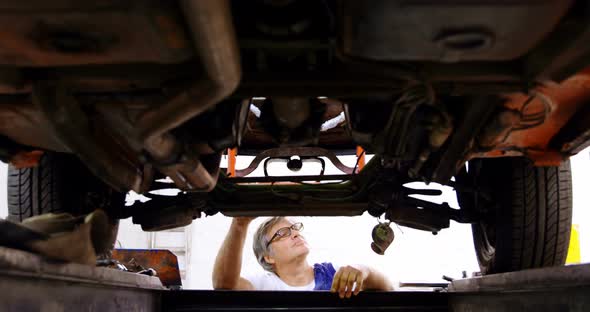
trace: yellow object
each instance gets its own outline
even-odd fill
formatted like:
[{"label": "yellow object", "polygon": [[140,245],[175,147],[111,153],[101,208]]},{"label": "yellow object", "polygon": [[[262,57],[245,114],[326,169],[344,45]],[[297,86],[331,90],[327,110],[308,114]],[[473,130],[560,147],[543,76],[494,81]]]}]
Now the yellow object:
[{"label": "yellow object", "polygon": [[568,252],[566,260],[566,264],[577,264],[581,263],[581,253],[580,249],[579,230],[579,224],[573,224],[571,228],[570,244],[569,245]]}]

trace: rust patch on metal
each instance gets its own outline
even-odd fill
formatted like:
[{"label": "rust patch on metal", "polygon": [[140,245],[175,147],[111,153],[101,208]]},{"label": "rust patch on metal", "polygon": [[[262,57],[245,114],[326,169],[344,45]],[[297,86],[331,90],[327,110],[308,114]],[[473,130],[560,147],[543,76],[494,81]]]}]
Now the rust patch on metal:
[{"label": "rust patch on metal", "polygon": [[524,114],[536,114],[547,105],[549,109],[545,119],[540,125],[520,130],[514,130],[500,143],[492,150],[478,155],[485,157],[497,157],[501,155],[506,155],[506,151],[520,151],[520,154],[528,156],[539,166],[556,165],[567,156],[557,151],[549,149],[549,142],[568,122],[572,117],[590,98],[590,67],[560,83],[547,83],[534,89],[533,93],[540,95],[532,98],[528,104],[530,96],[523,93],[510,94],[506,96],[507,100],[504,107],[515,110],[522,110],[523,106],[527,105]]},{"label": "rust patch on metal", "polygon": [[114,249],[111,257],[126,266],[131,265],[145,269],[151,268],[155,270],[163,285],[167,287],[174,286],[181,286],[182,284],[177,257],[171,251],[167,250],[130,249]]},{"label": "rust patch on metal", "polygon": [[39,150],[35,150],[31,151],[26,151],[20,152],[13,156],[10,160],[10,164],[17,169],[29,168],[34,167],[39,163],[40,159],[44,153],[43,151]]},{"label": "rust patch on metal", "polygon": [[561,162],[563,162],[568,156],[558,151],[550,151],[552,150],[544,151],[536,151],[532,150],[527,152],[527,156],[534,161],[534,165],[543,167],[544,166],[559,166]]}]

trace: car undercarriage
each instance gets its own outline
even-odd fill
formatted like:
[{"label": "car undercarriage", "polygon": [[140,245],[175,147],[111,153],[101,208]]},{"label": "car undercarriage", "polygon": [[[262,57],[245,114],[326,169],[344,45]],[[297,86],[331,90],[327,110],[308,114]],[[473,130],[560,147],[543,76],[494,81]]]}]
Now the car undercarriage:
[{"label": "car undercarriage", "polygon": [[[474,224],[474,237],[485,272],[507,271],[563,263],[571,217],[571,179],[567,159],[590,143],[590,44],[590,5],[584,1],[375,1],[330,1],[272,0],[248,1],[101,1],[89,3],[23,1],[0,3],[0,159],[11,164],[14,220],[23,219],[27,198],[43,207],[43,185],[78,185],[84,206],[104,209],[115,219],[131,217],[146,230],[158,230],[185,225],[202,214],[222,213],[228,216],[299,215],[350,216],[368,212],[405,226],[436,232],[448,227],[450,220]],[[273,159],[283,159],[294,172],[307,160],[330,161],[343,173],[336,175],[250,177],[253,170]],[[438,195],[438,191],[413,189],[403,185],[416,181],[450,185],[458,192],[460,210],[417,198],[413,195]],[[495,241],[533,241],[531,250],[539,250],[518,263],[507,263],[510,251],[488,264],[504,248]],[[240,155],[257,156],[246,170],[220,170],[221,155],[236,152]],[[525,236],[506,224],[529,223],[530,214],[552,235]],[[345,167],[337,156],[366,153],[376,155],[364,166]],[[123,206],[118,195],[132,190],[152,198],[149,202]],[[175,196],[156,195],[154,191],[173,188],[183,191]],[[35,186],[42,191],[25,191]]]}]

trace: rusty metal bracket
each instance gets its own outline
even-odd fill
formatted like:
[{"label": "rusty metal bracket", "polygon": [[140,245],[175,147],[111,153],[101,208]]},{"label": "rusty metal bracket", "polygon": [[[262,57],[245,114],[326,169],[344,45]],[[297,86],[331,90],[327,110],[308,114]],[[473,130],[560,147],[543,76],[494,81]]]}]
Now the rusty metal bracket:
[{"label": "rusty metal bracket", "polygon": [[355,176],[346,174],[340,175],[327,175],[319,176],[315,175],[295,176],[276,176],[254,177],[240,177],[230,178],[231,182],[236,183],[264,183],[287,182],[292,182],[315,181],[345,181],[350,180]]},{"label": "rusty metal bracket", "polygon": [[266,150],[258,154],[252,161],[246,169],[236,170],[235,177],[243,177],[253,172],[265,158],[274,158],[295,156],[306,157],[317,157],[322,156],[327,158],[341,171],[346,174],[352,174],[354,169],[343,164],[334,153],[326,149],[314,147],[293,147],[289,148],[275,148]]}]

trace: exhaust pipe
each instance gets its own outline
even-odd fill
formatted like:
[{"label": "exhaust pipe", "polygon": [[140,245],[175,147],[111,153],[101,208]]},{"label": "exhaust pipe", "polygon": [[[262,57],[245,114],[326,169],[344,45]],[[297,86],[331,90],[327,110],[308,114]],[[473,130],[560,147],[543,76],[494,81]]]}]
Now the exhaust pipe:
[{"label": "exhaust pipe", "polygon": [[169,131],[179,126],[190,119],[206,111],[231,94],[237,87],[241,78],[241,69],[239,52],[231,15],[230,4],[228,0],[181,0],[180,5],[190,30],[197,55],[202,62],[202,67],[203,77],[185,91],[179,94],[162,106],[153,108],[141,115],[137,123],[139,136],[143,143],[145,150],[149,153],[159,170],[170,177],[180,189],[208,191],[214,188],[217,180],[218,170],[213,162],[211,166],[203,166],[203,162],[190,155],[184,155],[179,144]]}]

